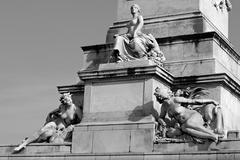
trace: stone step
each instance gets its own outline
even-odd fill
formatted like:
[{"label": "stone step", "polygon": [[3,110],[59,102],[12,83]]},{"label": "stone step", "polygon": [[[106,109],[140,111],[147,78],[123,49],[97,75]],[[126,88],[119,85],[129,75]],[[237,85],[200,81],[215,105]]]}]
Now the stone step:
[{"label": "stone step", "polygon": [[220,140],[217,144],[214,142],[207,141],[203,143],[195,143],[192,141],[177,140],[173,141],[173,139],[170,143],[170,140],[161,140],[154,144],[154,152],[166,153],[185,152],[189,152],[208,151],[227,151],[240,150],[240,139],[235,139],[235,138],[233,139],[224,139]]},{"label": "stone step", "polygon": [[218,160],[222,159],[229,160],[239,160],[240,158],[240,150],[235,150],[237,151],[213,151],[185,152],[163,153],[158,152],[142,153],[124,153],[92,154],[73,154],[69,153],[49,154],[30,154],[32,155],[24,154],[16,154],[0,155],[0,160],[101,160],[118,160],[122,159],[127,160],[193,160],[191,159],[198,160],[207,160],[205,159]]},{"label": "stone step", "polygon": [[[58,144],[40,143],[35,143],[28,145],[26,148],[16,154],[30,154],[47,153],[70,153],[71,151],[71,143]],[[18,145],[1,145],[0,148],[0,155],[8,154],[12,154],[13,153],[13,149]]]}]

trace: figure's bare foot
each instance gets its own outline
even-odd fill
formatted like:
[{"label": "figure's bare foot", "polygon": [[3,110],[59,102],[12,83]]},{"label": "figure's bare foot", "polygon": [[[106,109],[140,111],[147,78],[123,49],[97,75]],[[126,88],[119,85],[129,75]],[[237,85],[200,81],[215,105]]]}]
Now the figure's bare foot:
[{"label": "figure's bare foot", "polygon": [[25,148],[26,148],[26,142],[28,139],[28,137],[27,137],[23,140],[22,140],[21,144],[17,147],[14,148],[13,152],[15,152],[15,153],[20,151]]},{"label": "figure's bare foot", "polygon": [[217,134],[215,136],[214,142],[217,144],[219,142],[219,138]]},{"label": "figure's bare foot", "polygon": [[14,148],[13,152],[14,150],[14,152],[18,152],[27,147],[26,146],[24,143],[20,144],[18,147]]}]

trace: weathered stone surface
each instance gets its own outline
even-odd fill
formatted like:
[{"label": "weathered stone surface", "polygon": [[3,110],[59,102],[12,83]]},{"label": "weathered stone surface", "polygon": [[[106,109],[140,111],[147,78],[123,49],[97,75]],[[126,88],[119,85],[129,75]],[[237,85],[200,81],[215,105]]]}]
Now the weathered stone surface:
[{"label": "weathered stone surface", "polygon": [[153,151],[153,144],[154,132],[154,128],[150,129],[144,129],[132,130],[131,133],[130,151],[131,152],[149,152]]},{"label": "weathered stone surface", "polygon": [[[18,153],[19,154],[29,154],[46,153],[70,153],[71,149],[71,143],[60,144],[56,144],[40,143],[34,143],[32,144],[31,144],[25,149]],[[5,154],[11,154],[16,146],[17,145],[8,145],[6,146],[0,146],[0,155]]]},{"label": "weathered stone surface", "polygon": [[204,151],[223,151],[227,153],[229,150],[229,152],[231,151],[238,150],[238,149],[240,145],[240,141],[235,139],[223,139],[225,140],[221,140],[218,144],[216,144],[213,142],[211,142],[207,141],[202,144],[196,143],[190,142],[192,141],[186,142],[163,142],[158,144],[154,144],[154,152],[163,153],[163,154],[170,153],[168,154],[183,153],[187,153],[198,152],[200,153]]},{"label": "weathered stone surface", "polygon": [[63,160],[96,160],[96,158],[101,157],[103,156],[86,155],[82,154],[83,155],[72,154],[70,155],[64,155],[65,159]]},{"label": "weathered stone surface", "polygon": [[74,130],[73,135],[73,137],[72,142],[73,140],[72,147],[72,153],[92,153],[93,149],[93,132],[91,131],[82,131],[80,127],[76,127]]},{"label": "weathered stone surface", "polygon": [[[159,17],[150,18],[146,18],[144,19],[145,23],[144,30],[143,28],[144,33],[151,33],[155,38],[171,37],[175,36],[192,34],[201,33],[205,32],[216,31],[215,29],[203,15],[199,12],[195,13],[188,13],[177,15],[171,15]],[[126,33],[126,29],[125,26],[127,21],[120,24],[115,24],[109,29],[106,40],[107,43],[111,43],[114,42],[114,35],[117,34],[122,34]]]},{"label": "weathered stone surface", "polygon": [[121,111],[132,110],[137,107],[143,105],[143,89],[144,81],[142,81],[134,80],[136,81],[120,82],[119,82],[97,83],[93,84],[91,93],[92,93],[90,112],[100,112],[109,111],[107,112]]},{"label": "weathered stone surface", "polygon": [[144,156],[143,155],[139,155],[135,154],[137,155],[118,155],[114,156],[116,155],[112,156],[111,155],[111,160],[130,160],[128,159],[135,160],[144,160]]},{"label": "weathered stone surface", "polygon": [[216,154],[201,154],[191,153],[193,154],[189,153],[191,154],[180,154],[179,156],[179,160],[216,160]]},{"label": "weathered stone surface", "polygon": [[173,143],[163,143],[159,144],[154,144],[154,152],[167,153],[180,152],[184,152],[185,148],[185,144],[183,143],[177,143],[179,144]]},{"label": "weathered stone surface", "polygon": [[217,154],[216,156],[217,160],[235,160],[235,155],[230,153],[228,154]]},{"label": "weathered stone surface", "polygon": [[93,122],[88,124],[86,123],[81,124],[75,127],[73,136],[73,140],[72,153],[103,153],[126,152],[148,152],[153,150],[154,126],[154,122],[148,123],[139,122],[135,123],[124,123],[120,124],[108,122],[104,123],[97,123]]},{"label": "weathered stone surface", "polygon": [[113,130],[111,131],[107,130],[105,131],[96,131],[94,132],[93,149],[93,153],[106,153],[123,152],[129,152],[130,136],[130,131],[128,130]]},{"label": "weathered stone surface", "polygon": [[149,155],[146,155],[144,156],[144,160],[179,160],[179,155],[177,154],[153,154],[151,155],[150,153]]},{"label": "weathered stone surface", "polygon": [[239,97],[238,97],[228,90],[223,87],[221,87],[221,94],[220,103],[222,107],[223,111],[224,119],[224,124],[226,129],[229,130],[233,129],[236,130],[240,130],[240,126],[238,122],[240,121],[239,110],[240,102]]},{"label": "weathered stone surface", "polygon": [[239,152],[228,152],[230,153],[224,152],[218,152],[220,153],[214,152],[192,152],[190,153],[186,153],[168,154],[150,153],[144,154],[140,153],[136,154],[132,154],[128,153],[122,154],[114,153],[116,154],[91,154],[87,155],[81,154],[76,154],[68,155],[70,154],[62,155],[53,155],[55,154],[49,155],[45,155],[25,156],[11,155],[4,157],[0,157],[0,160],[4,160],[8,159],[15,160],[38,160],[36,159],[45,160],[47,159],[52,160],[58,160],[56,159],[65,160],[99,160],[103,159],[110,160],[160,160],[158,159],[165,160],[186,160],[190,159],[203,160],[209,159],[210,160],[224,159],[224,160],[228,159],[232,160],[238,160],[240,155]]},{"label": "weathered stone surface", "polygon": [[182,0],[181,2],[176,0],[171,0],[167,1],[163,0],[147,0],[149,1],[141,0],[128,1],[124,0],[119,0],[118,2],[117,17],[117,21],[128,20],[130,17],[129,12],[130,14],[130,9],[129,11],[130,6],[134,4],[135,3],[139,4],[139,5],[141,8],[145,17],[155,17],[163,15],[174,14],[189,12],[198,10],[198,6],[199,6],[198,0]]},{"label": "weathered stone surface", "polygon": [[166,63],[165,65],[166,69],[170,71],[173,75],[181,77],[186,76],[193,76],[209,74],[213,74],[215,71],[215,60],[213,59],[207,59],[203,60],[196,60],[184,61],[186,60],[181,61]]}]

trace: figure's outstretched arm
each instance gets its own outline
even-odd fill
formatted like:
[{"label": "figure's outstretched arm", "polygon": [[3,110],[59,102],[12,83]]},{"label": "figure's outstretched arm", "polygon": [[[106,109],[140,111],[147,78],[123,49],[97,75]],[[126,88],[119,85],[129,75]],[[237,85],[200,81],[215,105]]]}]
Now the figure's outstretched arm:
[{"label": "figure's outstretched arm", "polygon": [[175,96],[174,101],[178,103],[183,103],[196,105],[209,104],[219,105],[220,104],[216,101],[211,99],[189,99],[182,97],[176,97]]}]

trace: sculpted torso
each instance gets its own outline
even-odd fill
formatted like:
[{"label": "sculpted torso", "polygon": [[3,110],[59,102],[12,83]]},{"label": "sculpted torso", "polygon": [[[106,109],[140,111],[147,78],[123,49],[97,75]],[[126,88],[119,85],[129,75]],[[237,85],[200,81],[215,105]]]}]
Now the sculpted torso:
[{"label": "sculpted torso", "polygon": [[[134,33],[137,28],[137,27],[139,24],[141,20],[142,16],[139,16],[135,18],[130,21],[129,22],[127,25],[128,30],[127,34],[129,34],[132,38],[134,34]],[[137,29],[137,33],[141,33],[141,29],[140,27],[138,31]]]},{"label": "sculpted torso", "polygon": [[170,98],[172,99],[163,102],[162,107],[166,110],[164,114],[168,113],[169,117],[173,117],[180,123],[184,123],[190,116],[190,115],[185,108],[180,105],[180,103],[176,102],[178,101],[174,99],[176,98]]}]

